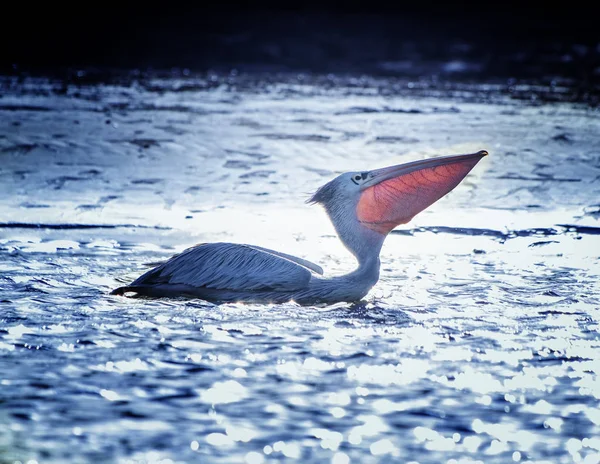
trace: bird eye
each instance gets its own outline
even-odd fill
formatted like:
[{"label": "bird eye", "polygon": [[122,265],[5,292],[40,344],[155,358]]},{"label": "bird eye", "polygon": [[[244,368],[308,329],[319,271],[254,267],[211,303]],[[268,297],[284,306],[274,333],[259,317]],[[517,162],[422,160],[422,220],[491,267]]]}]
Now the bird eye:
[{"label": "bird eye", "polygon": [[359,181],[361,180],[361,176],[360,175],[356,175],[354,178],[354,180]]}]

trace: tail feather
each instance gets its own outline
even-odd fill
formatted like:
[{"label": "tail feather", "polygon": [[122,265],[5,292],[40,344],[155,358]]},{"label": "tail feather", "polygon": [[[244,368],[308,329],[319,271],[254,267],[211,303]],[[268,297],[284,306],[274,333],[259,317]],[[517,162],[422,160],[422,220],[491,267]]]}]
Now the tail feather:
[{"label": "tail feather", "polygon": [[135,289],[131,287],[127,286],[125,286],[117,288],[110,292],[110,295],[123,295],[127,292],[131,291],[135,291]]}]

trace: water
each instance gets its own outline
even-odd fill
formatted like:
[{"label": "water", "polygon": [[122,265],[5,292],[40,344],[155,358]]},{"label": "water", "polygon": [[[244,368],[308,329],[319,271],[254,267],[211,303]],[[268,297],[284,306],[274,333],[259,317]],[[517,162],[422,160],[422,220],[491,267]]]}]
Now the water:
[{"label": "water", "polygon": [[[541,103],[489,85],[460,85],[439,92],[413,82],[291,75],[271,81],[217,75],[128,78],[123,82],[64,87],[46,79],[4,80],[0,111],[0,461],[75,462],[331,462],[337,464],[352,462],[600,462],[600,284],[600,138],[597,109],[579,103]],[[432,156],[480,151],[490,151],[456,190],[389,236],[383,248],[381,280],[362,303],[325,306],[211,304],[196,300],[137,300],[108,296],[109,291],[143,273],[146,264],[160,261],[197,242],[223,240],[261,245],[295,254],[321,264],[328,273],[344,273],[354,266],[321,209],[303,203],[315,189],[342,171],[371,169]],[[535,96],[536,88],[519,89]]]}]

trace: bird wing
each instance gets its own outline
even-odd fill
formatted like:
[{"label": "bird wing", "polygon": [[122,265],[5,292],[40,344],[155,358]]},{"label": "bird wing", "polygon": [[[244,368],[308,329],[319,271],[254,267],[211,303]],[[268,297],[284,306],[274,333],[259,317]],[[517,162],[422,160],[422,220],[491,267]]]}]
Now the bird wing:
[{"label": "bird wing", "polygon": [[323,269],[318,265],[307,260],[300,258],[291,255],[261,247],[253,245],[249,247],[259,250],[281,257],[294,262],[298,264],[315,272],[320,275],[323,275],[324,273]]},{"label": "bird wing", "polygon": [[173,257],[163,264],[139,277],[131,286],[140,286],[164,284],[180,284],[213,289],[244,290],[264,290],[289,291],[298,290],[306,287],[311,278],[311,270],[322,274],[322,269],[315,264],[305,260],[264,248],[242,244],[222,243],[204,243],[190,248]]}]

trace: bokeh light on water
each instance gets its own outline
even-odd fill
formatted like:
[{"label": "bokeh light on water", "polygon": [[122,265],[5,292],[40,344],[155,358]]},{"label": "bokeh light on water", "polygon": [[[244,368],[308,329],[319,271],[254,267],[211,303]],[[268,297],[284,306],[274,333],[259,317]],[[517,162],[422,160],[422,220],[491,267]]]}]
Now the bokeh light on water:
[{"label": "bokeh light on water", "polygon": [[[92,86],[79,89],[79,97],[32,91],[52,83],[23,81],[0,100],[0,218],[0,383],[0,460],[11,462],[266,462],[600,462],[599,215],[600,138],[595,110],[571,104],[530,105],[475,86],[467,96],[381,96],[368,86],[331,88],[304,81],[262,86],[204,85],[189,78],[198,89],[179,93],[176,80],[156,80],[152,86]],[[302,308],[295,305],[215,305],[195,300],[134,300],[108,296],[109,290],[143,272],[145,263],[160,261],[196,242],[224,240],[253,243],[292,253],[322,264],[327,273],[346,273],[355,264],[335,236],[322,211],[303,203],[311,192],[339,172],[374,168],[435,155],[467,152],[488,149],[490,154],[455,191],[388,237],[383,250],[381,280],[362,304]],[[26,224],[47,224],[53,227],[27,228]]]}]

